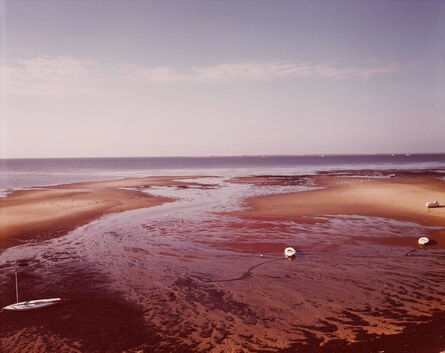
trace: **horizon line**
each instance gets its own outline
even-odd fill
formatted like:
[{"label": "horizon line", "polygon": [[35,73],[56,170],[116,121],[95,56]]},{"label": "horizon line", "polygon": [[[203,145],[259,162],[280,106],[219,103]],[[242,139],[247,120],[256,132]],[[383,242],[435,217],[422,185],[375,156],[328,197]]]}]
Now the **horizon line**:
[{"label": "horizon line", "polygon": [[110,156],[74,157],[12,157],[0,158],[0,160],[28,160],[51,159],[122,159],[129,158],[127,159],[150,158],[225,158],[248,157],[260,157],[264,158],[271,157],[314,157],[318,156],[321,157],[344,156],[401,156],[424,155],[438,155],[445,154],[445,152],[392,152],[390,153],[386,152],[384,153],[323,153],[301,154],[250,154],[228,155],[206,155],[186,156],[182,155],[170,156],[159,156],[161,155],[153,156]]}]

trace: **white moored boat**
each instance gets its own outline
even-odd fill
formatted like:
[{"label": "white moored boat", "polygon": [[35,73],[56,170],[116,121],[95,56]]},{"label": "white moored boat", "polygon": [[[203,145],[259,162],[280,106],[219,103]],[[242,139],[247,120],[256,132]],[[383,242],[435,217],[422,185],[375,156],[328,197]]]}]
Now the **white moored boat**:
[{"label": "white moored boat", "polygon": [[287,247],[286,249],[285,247],[284,254],[287,258],[291,258],[295,256],[296,252],[296,250],[295,249],[291,247]]},{"label": "white moored boat", "polygon": [[21,302],[18,301],[18,289],[17,272],[15,273],[16,291],[16,303],[3,307],[2,310],[11,311],[23,311],[34,310],[54,305],[59,303],[63,300],[61,298],[57,298],[43,299],[33,300]]},{"label": "white moored boat", "polygon": [[420,237],[418,240],[418,244],[422,246],[427,245],[430,241],[430,239],[426,237]]},{"label": "white moored boat", "polygon": [[13,311],[22,311],[33,310],[42,308],[57,304],[61,301],[61,298],[53,298],[49,299],[43,299],[27,301],[18,303],[12,304],[3,308],[2,310]]},{"label": "white moored boat", "polygon": [[441,207],[440,206],[439,200],[438,202],[437,200],[432,202],[427,202],[426,205],[426,207],[431,208]]}]

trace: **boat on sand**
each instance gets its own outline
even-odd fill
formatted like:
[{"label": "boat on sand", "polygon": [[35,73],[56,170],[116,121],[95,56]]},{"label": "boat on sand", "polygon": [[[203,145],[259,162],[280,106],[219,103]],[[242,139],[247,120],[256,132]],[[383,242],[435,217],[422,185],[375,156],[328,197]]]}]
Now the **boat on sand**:
[{"label": "boat on sand", "polygon": [[49,299],[43,299],[20,302],[6,306],[1,310],[12,311],[23,311],[34,310],[50,306],[57,304],[61,302],[61,298],[53,298]]},{"label": "boat on sand", "polygon": [[427,237],[421,237],[418,239],[418,243],[420,246],[424,246],[427,245],[430,241],[431,240]]},{"label": "boat on sand", "polygon": [[61,298],[42,299],[19,302],[18,289],[17,272],[15,273],[16,291],[16,303],[3,307],[2,310],[9,311],[26,311],[39,309],[54,305],[63,302]]},{"label": "boat on sand", "polygon": [[296,252],[296,250],[295,249],[291,247],[287,247],[286,249],[285,247],[284,253],[285,257],[289,258],[293,258],[295,256]]},{"label": "boat on sand", "polygon": [[427,208],[435,208],[440,207],[440,205],[439,201],[436,200],[432,202],[427,202],[426,205]]}]

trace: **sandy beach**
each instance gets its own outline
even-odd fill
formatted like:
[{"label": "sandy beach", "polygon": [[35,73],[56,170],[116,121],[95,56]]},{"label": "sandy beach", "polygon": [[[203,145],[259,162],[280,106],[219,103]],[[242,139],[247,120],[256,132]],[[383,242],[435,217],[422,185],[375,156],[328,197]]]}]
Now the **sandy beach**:
[{"label": "sandy beach", "polygon": [[173,201],[173,198],[157,197],[134,190],[128,190],[124,188],[147,188],[155,186],[174,187],[186,187],[200,185],[192,182],[177,181],[187,179],[191,180],[196,177],[171,176],[173,177],[157,177],[135,178],[79,183],[35,188],[30,190],[17,190],[5,198],[0,198],[0,249],[17,244],[17,239],[22,242],[26,239],[37,240],[43,240],[59,236],[79,226],[87,223],[105,214],[154,206]]},{"label": "sandy beach", "polygon": [[[445,199],[445,182],[428,176],[424,176],[384,179],[329,176],[320,176],[312,179],[314,187],[323,188],[319,190],[278,195],[269,195],[250,199],[245,203],[251,210],[243,211],[235,214],[244,216],[299,217],[311,217],[323,215],[338,215],[342,214],[381,217],[411,221],[428,225],[445,225],[445,207],[435,208],[428,208],[424,205],[429,201]],[[242,182],[255,184],[262,183],[268,184],[268,178],[247,177],[237,179],[232,182]],[[277,183],[276,179],[271,178],[271,184]]]},{"label": "sandy beach", "polygon": [[445,353],[445,50],[445,0],[333,0],[101,1],[0,0],[0,353]]},{"label": "sandy beach", "polygon": [[[311,191],[262,196],[249,199],[245,202],[246,210],[234,212],[231,214],[242,217],[266,217],[286,219],[297,219],[308,222],[315,217],[323,216],[356,215],[387,218],[404,221],[414,222],[429,226],[445,226],[445,202],[442,201],[443,206],[438,208],[427,208],[426,203],[435,200],[445,200],[445,181],[429,175],[412,175],[396,178],[375,178],[338,176],[334,174],[329,176],[318,176],[311,179],[311,185],[320,189]],[[241,177],[231,181],[235,183],[249,183],[257,185],[273,185],[283,182],[283,178],[269,177]],[[443,229],[431,232],[437,239],[438,246],[444,247]],[[295,182],[300,181],[302,177],[294,177]],[[285,181],[289,184],[289,178]]]},{"label": "sandy beach", "polygon": [[[14,272],[19,271],[20,300],[59,296],[70,300],[66,304],[28,314],[0,313],[0,350],[8,352],[237,352],[358,353],[379,351],[413,353],[439,353],[445,349],[443,326],[445,297],[443,263],[445,208],[427,209],[424,202],[436,199],[445,200],[445,182],[429,171],[403,172],[389,179],[390,172],[372,174],[368,170],[348,173],[320,173],[316,175],[288,176],[199,177],[148,177],[70,184],[16,191],[0,201],[4,249],[0,256],[0,307],[14,301]],[[283,248],[292,245],[298,254],[292,262],[283,258]],[[418,236],[428,236],[435,241],[431,246],[417,248]]]}]

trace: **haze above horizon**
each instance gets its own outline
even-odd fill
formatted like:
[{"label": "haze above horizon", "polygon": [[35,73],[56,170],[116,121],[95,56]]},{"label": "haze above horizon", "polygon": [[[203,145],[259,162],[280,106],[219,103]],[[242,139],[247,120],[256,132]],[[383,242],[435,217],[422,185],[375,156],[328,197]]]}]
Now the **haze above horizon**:
[{"label": "haze above horizon", "polygon": [[1,30],[0,67],[0,158],[200,156],[424,153],[445,152],[445,50],[445,3],[438,1],[320,2],[256,1],[168,1],[37,1],[0,1]]}]

